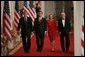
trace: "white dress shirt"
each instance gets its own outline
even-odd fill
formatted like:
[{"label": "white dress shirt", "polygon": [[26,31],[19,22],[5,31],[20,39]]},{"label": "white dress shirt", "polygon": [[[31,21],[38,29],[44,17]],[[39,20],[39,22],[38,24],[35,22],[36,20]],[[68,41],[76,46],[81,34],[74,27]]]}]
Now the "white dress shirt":
[{"label": "white dress shirt", "polygon": [[27,17],[24,17],[25,21],[27,21]]},{"label": "white dress shirt", "polygon": [[62,20],[63,28],[65,25],[65,19]]}]

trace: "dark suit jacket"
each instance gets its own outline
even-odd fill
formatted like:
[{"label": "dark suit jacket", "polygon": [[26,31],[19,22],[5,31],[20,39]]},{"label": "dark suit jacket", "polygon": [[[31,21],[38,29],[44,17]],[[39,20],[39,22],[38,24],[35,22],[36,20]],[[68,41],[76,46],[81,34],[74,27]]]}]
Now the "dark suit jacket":
[{"label": "dark suit jacket", "polygon": [[70,20],[66,18],[65,21],[65,26],[63,28],[62,19],[59,19],[58,22],[58,30],[63,33],[69,33],[69,32],[71,28],[70,24]]},{"label": "dark suit jacket", "polygon": [[44,18],[43,17],[40,23],[37,17],[34,22],[34,29],[36,34],[38,35],[43,34],[44,36],[44,32],[46,31],[46,19]]},{"label": "dark suit jacket", "polygon": [[24,17],[22,17],[19,19],[18,30],[19,31],[21,27],[21,34],[27,33],[26,32],[30,34],[32,30],[32,19],[29,17],[27,17],[27,21],[24,20]]}]

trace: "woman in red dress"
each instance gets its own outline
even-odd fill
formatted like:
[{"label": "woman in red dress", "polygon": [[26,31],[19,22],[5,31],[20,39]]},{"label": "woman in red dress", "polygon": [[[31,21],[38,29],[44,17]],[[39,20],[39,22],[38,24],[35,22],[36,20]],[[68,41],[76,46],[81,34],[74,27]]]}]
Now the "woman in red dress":
[{"label": "woman in red dress", "polygon": [[57,27],[56,26],[56,21],[53,17],[51,13],[49,16],[49,19],[47,21],[47,28],[49,39],[50,37],[50,42],[52,51],[55,51],[55,46],[54,48],[55,44],[55,39]]}]

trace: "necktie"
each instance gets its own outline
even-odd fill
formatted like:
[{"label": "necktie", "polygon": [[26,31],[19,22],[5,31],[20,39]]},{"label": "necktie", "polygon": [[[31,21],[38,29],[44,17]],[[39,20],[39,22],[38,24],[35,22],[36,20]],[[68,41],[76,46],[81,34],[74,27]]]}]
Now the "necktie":
[{"label": "necktie", "polygon": [[27,17],[24,17],[25,27],[27,31]]}]

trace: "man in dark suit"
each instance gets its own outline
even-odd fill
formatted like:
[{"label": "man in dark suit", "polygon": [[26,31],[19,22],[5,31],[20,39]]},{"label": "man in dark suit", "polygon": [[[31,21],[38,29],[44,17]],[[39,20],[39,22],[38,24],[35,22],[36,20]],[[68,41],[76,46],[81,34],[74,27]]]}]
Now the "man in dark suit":
[{"label": "man in dark suit", "polygon": [[43,47],[44,41],[44,34],[46,30],[46,19],[42,17],[43,12],[41,11],[38,12],[38,16],[35,20],[34,23],[34,27],[36,38],[37,47],[37,51],[41,52]]},{"label": "man in dark suit", "polygon": [[30,37],[31,39],[30,35],[31,37],[32,27],[32,19],[29,17],[27,17],[27,12],[25,12],[24,10],[21,12],[24,12],[24,17],[22,16],[19,21],[18,27],[18,31],[19,31],[21,27],[21,34],[23,47],[25,52],[29,52],[29,50],[31,45],[31,41]]},{"label": "man in dark suit", "polygon": [[65,12],[61,13],[61,17],[58,21],[58,26],[60,34],[61,47],[63,51],[64,52],[68,51],[70,43],[69,37],[70,27],[70,20],[69,19],[65,17],[65,13],[63,13]]}]

